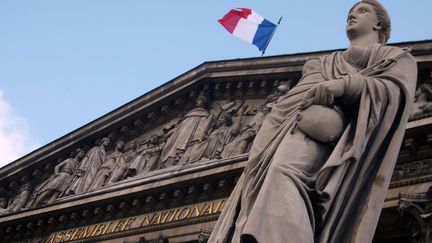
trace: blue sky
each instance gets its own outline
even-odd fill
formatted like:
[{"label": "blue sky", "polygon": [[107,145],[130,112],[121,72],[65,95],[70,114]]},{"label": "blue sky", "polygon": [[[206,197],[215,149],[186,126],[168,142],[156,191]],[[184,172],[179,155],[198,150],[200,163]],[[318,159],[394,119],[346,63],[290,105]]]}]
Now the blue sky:
[{"label": "blue sky", "polygon": [[[357,1],[347,0],[320,1],[294,0],[257,1],[205,1],[191,0],[187,1],[99,0],[1,0],[0,5],[0,148],[0,166],[12,161],[86,124],[137,97],[197,66],[206,61],[254,57],[261,56],[256,47],[232,36],[216,21],[233,8],[242,7],[251,8],[269,20],[275,22],[283,15],[283,20],[267,50],[266,56],[344,48],[349,44],[345,34],[345,21],[348,10]],[[382,0],[383,5],[388,9],[393,21],[393,29],[390,43],[432,39],[432,0]]]}]

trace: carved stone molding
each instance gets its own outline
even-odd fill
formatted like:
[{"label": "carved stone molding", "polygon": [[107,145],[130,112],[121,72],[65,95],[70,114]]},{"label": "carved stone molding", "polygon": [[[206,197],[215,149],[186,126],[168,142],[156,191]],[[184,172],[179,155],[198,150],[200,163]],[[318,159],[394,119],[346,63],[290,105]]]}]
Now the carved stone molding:
[{"label": "carved stone molding", "polygon": [[406,163],[401,165],[397,165],[394,171],[392,180],[395,181],[407,179],[415,177],[419,177],[424,175],[428,175],[432,174],[432,157],[431,159],[427,159],[418,161],[415,161],[410,163]]},{"label": "carved stone molding", "polygon": [[[89,205],[81,207],[63,208],[61,212],[56,215],[48,214],[38,214],[37,216],[21,217],[16,224],[6,222],[0,223],[0,242],[6,242],[15,239],[21,241],[26,239],[30,236],[47,236],[53,232],[75,228],[84,227],[88,225],[100,224],[104,222],[151,213],[172,208],[182,207],[185,205],[197,204],[211,200],[215,198],[227,198],[241,172],[236,170],[224,175],[196,178],[192,181],[183,181],[186,183],[179,183],[173,180],[173,184],[168,184],[167,186],[151,188],[151,190],[138,193],[122,198],[112,198],[112,200],[105,202],[98,202],[97,205]],[[142,233],[158,231],[163,227],[168,228],[181,225],[196,223],[195,221],[210,220],[215,220],[214,215],[209,218],[203,219],[194,219],[190,222],[176,222],[171,225],[158,225],[143,229]],[[5,217],[11,217],[15,218],[20,215],[10,215]],[[29,212],[23,212],[24,215]]]}]

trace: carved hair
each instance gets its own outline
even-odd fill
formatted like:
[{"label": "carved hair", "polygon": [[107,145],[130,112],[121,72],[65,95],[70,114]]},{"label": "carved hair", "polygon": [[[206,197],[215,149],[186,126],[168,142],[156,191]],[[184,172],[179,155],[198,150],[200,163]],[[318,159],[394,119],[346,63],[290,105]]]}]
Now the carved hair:
[{"label": "carved hair", "polygon": [[377,15],[379,21],[382,28],[379,32],[379,43],[383,45],[386,44],[390,37],[391,29],[391,22],[390,17],[384,6],[380,4],[377,0],[362,0],[354,5],[350,10],[349,12],[350,14],[354,7],[361,3],[367,4],[373,7],[374,10]]},{"label": "carved hair", "polygon": [[202,92],[198,95],[197,100],[200,99],[204,106],[207,107],[210,103],[210,99],[207,93],[206,92]]},{"label": "carved hair", "polygon": [[128,150],[132,149],[134,151],[138,149],[138,145],[137,141],[133,141],[131,142],[125,147],[127,147],[127,151]]},{"label": "carved hair", "polygon": [[224,121],[227,126],[231,126],[233,123],[233,119],[231,114],[225,114],[224,117]]},{"label": "carved hair", "polygon": [[75,155],[77,155],[82,152],[86,153],[85,152],[83,149],[79,148],[78,147],[75,151]]},{"label": "carved hair", "polygon": [[106,137],[103,138],[96,144],[101,145],[105,142],[103,141],[106,141],[110,142],[112,140],[110,138]]}]

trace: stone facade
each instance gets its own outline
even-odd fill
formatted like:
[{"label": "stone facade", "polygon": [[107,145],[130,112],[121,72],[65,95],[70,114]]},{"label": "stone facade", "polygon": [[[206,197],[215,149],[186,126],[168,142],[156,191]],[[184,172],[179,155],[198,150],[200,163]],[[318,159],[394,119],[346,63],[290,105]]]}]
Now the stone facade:
[{"label": "stone facade", "polygon": [[[263,120],[281,95],[298,82],[303,64],[311,58],[330,53],[326,51],[310,53],[212,62],[206,62],[169,82],[110,113],[16,161],[0,170],[0,242],[206,242],[216,220],[245,165],[249,148]],[[374,242],[427,242],[430,238],[429,218],[431,201],[432,165],[432,41],[398,43],[399,47],[412,46],[419,70],[415,107],[411,116],[376,233]]]}]

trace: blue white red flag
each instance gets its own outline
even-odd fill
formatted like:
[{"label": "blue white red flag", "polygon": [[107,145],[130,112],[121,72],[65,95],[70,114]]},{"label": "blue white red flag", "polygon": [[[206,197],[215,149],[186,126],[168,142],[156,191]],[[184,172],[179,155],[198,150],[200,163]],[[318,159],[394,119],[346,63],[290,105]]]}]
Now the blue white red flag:
[{"label": "blue white red flag", "polygon": [[276,29],[277,25],[269,21],[262,17],[254,11],[250,9],[244,8],[237,8],[229,11],[223,18],[218,20],[219,23],[223,25],[226,30],[227,30],[233,35],[243,40],[253,44],[257,46],[260,51],[264,52],[273,34]]}]

